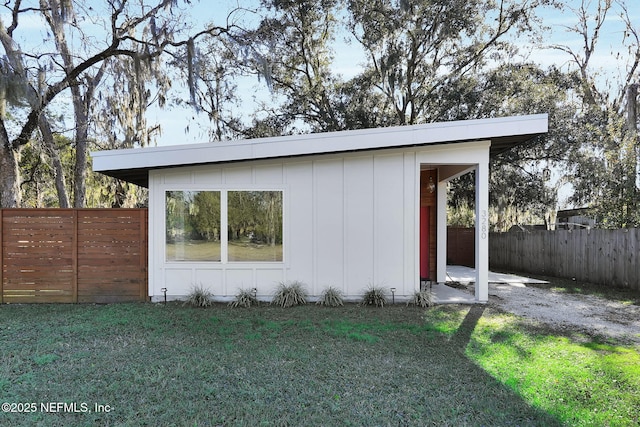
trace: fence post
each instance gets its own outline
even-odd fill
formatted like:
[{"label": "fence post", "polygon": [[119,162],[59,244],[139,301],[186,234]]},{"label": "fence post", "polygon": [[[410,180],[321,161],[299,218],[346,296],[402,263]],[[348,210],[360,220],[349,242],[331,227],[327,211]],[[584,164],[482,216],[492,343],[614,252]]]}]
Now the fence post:
[{"label": "fence post", "polygon": [[141,282],[139,287],[140,289],[140,300],[145,301],[147,297],[148,293],[148,249],[147,210],[145,209],[140,209],[139,214],[140,228],[139,226],[140,234],[139,243],[140,247],[138,252],[140,258],[139,263],[141,270]]},{"label": "fence post", "polygon": [[78,245],[79,241],[78,234],[78,209],[72,209],[73,226],[72,257],[72,264],[73,268],[72,283],[73,303],[78,303],[78,268],[79,270],[78,261]]}]

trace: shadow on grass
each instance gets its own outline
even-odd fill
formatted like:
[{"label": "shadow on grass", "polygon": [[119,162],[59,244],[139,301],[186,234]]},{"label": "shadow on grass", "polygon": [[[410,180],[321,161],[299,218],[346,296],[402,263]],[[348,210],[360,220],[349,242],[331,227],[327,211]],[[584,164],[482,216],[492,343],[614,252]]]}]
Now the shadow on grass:
[{"label": "shadow on grass", "polygon": [[468,344],[469,344],[472,334],[485,311],[485,305],[473,305],[470,309],[455,333],[452,338],[452,343],[460,352],[464,353]]},{"label": "shadow on grass", "polygon": [[[377,309],[349,306],[334,309],[312,306],[284,309],[269,307],[234,309],[218,305],[204,310],[172,305],[131,304],[96,306],[44,306],[0,307],[0,386],[4,397],[14,401],[53,401],[107,404],[116,409],[109,413],[0,414],[0,424],[25,425],[394,425],[406,426],[439,425],[560,425],[555,418],[533,407],[469,359],[464,353],[485,306],[461,307],[422,309],[394,306]],[[442,333],[429,319],[458,319],[457,328]]]}]

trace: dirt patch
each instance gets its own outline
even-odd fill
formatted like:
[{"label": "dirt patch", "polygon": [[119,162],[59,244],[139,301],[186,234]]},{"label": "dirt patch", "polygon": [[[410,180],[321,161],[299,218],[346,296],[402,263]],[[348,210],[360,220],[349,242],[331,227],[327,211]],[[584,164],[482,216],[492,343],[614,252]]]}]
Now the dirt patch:
[{"label": "dirt patch", "polygon": [[551,325],[560,329],[569,329],[593,335],[608,337],[640,344],[640,306],[611,300],[591,295],[573,294],[518,284],[498,284],[490,283],[489,288],[489,304],[504,310],[529,319]]}]

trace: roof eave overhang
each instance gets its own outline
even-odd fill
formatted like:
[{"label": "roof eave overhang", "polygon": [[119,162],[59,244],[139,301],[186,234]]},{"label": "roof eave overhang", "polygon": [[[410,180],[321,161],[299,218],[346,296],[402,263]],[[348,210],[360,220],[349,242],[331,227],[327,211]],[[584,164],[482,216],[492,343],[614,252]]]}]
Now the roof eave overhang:
[{"label": "roof eave overhang", "polygon": [[279,137],[221,143],[210,143],[136,149],[102,151],[93,153],[94,171],[148,188],[150,170],[210,164],[219,164],[261,160],[288,158],[366,151],[374,151],[477,141],[491,141],[490,156],[497,155],[547,132],[548,119],[546,114],[539,115],[449,122],[419,125]]}]

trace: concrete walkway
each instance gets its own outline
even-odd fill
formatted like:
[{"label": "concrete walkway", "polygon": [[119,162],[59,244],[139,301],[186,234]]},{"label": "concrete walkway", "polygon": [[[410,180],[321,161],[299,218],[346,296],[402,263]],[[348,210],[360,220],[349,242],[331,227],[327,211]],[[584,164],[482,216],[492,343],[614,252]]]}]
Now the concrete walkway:
[{"label": "concrete walkway", "polygon": [[[433,284],[431,288],[435,298],[435,303],[440,304],[472,304],[476,303],[475,296],[471,293],[440,283],[441,284]],[[475,282],[475,269],[463,266],[452,265],[447,267],[447,282],[456,282],[465,285]],[[490,283],[506,283],[515,286],[523,287],[527,284],[536,283],[547,283],[547,282],[522,276],[500,273],[496,273],[489,271],[488,278]]]},{"label": "concrete walkway", "polygon": [[[447,281],[451,281],[458,282],[462,284],[467,284],[475,282],[475,269],[469,267],[453,265],[447,265]],[[549,282],[516,275],[501,273],[496,273],[489,271],[488,278],[489,283],[505,283],[517,285],[523,285],[529,283],[534,283],[543,284]]]},{"label": "concrete walkway", "polygon": [[430,287],[434,298],[434,304],[475,304],[476,302],[473,294],[448,286],[442,283],[435,283]]}]

